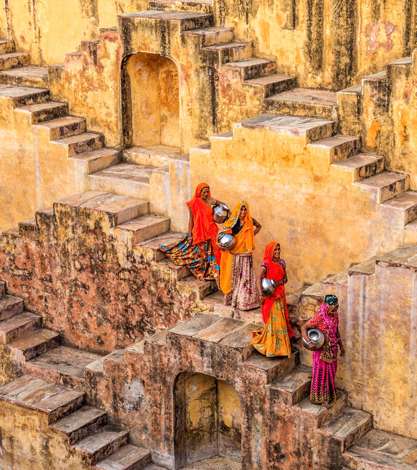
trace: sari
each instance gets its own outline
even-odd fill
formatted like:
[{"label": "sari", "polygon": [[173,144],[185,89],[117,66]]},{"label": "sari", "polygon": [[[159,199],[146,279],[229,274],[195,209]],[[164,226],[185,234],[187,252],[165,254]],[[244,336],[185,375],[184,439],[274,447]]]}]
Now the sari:
[{"label": "sari", "polygon": [[275,289],[273,294],[263,299],[262,306],[262,315],[264,323],[263,329],[256,331],[252,333],[252,346],[260,353],[268,357],[284,356],[291,357],[291,346],[290,337],[295,336],[289,321],[288,309],[286,299],[284,281],[286,277],[286,267],[285,263],[282,259],[277,262],[273,262],[273,255],[277,242],[274,241],[269,243],[266,247],[264,255],[263,266],[266,271],[266,277],[274,280],[279,283]]},{"label": "sari", "polygon": [[310,393],[310,401],[315,404],[330,404],[336,397],[336,386],[335,382],[337,369],[337,358],[340,339],[338,328],[339,321],[337,314],[329,315],[329,305],[323,303],[318,310],[315,315],[309,322],[310,327],[319,329],[326,335],[326,342],[321,350],[313,352],[313,356],[312,379]]},{"label": "sari", "polygon": [[195,277],[200,280],[214,280],[218,279],[221,254],[220,250],[217,245],[217,240],[218,228],[213,219],[212,210],[211,206],[201,198],[201,191],[209,186],[205,183],[200,183],[196,188],[194,197],[187,203],[192,215],[193,219],[192,240],[186,237],[173,247],[169,247],[162,244],[159,249],[175,264],[181,266],[186,266]]},{"label": "sari", "polygon": [[[222,252],[220,268],[220,288],[225,296],[225,303],[236,309],[244,311],[258,308],[260,303],[259,293],[253,265],[254,237],[254,226],[247,201],[241,201],[234,209],[231,215],[224,225],[223,231],[227,233],[234,233],[236,243],[232,250]],[[247,210],[245,218],[243,222],[240,221],[239,217],[242,206],[245,206]],[[240,228],[236,231],[239,224]]]}]

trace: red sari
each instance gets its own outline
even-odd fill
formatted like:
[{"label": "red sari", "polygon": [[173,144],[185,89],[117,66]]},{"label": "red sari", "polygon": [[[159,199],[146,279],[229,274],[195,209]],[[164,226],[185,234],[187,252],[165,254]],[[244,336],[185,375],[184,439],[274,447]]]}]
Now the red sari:
[{"label": "red sari", "polygon": [[212,250],[216,259],[216,264],[220,266],[221,251],[217,244],[218,227],[217,226],[213,219],[212,207],[201,198],[201,191],[209,186],[205,183],[200,183],[197,187],[193,199],[187,202],[187,204],[193,216],[193,228],[192,230],[193,244],[197,245],[201,245],[210,240]]},{"label": "red sari", "polygon": [[[281,259],[279,262],[273,262],[273,255],[277,242],[273,241],[268,244],[265,249],[264,258],[262,266],[266,268],[266,278],[279,282],[283,281],[286,276],[286,266],[285,261]],[[285,315],[287,326],[288,334],[290,338],[295,336],[289,320],[288,308],[286,300],[285,286],[283,282],[282,284],[278,285],[272,295],[264,298],[262,306],[262,313],[264,324],[268,323],[271,310],[276,301],[280,299],[284,307]]]}]

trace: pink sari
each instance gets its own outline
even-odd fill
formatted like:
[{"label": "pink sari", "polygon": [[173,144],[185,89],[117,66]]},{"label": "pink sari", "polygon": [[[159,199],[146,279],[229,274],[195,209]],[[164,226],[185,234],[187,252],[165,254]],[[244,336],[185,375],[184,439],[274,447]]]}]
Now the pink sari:
[{"label": "pink sari", "polygon": [[326,335],[326,342],[321,350],[313,352],[313,360],[312,379],[310,395],[311,402],[317,404],[327,404],[333,401],[336,397],[336,387],[337,357],[340,338],[338,328],[338,314],[328,315],[329,305],[323,303],[310,322],[311,327],[320,329]]}]

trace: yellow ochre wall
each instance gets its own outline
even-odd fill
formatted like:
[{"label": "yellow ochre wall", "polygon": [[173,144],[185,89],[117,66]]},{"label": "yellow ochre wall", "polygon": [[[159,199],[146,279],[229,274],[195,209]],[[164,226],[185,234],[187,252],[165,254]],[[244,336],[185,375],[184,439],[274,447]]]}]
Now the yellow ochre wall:
[{"label": "yellow ochre wall", "polygon": [[[408,0],[369,0],[358,2],[351,0],[301,0],[297,2],[290,0],[278,0],[272,3],[265,0],[255,0],[247,3],[215,0],[211,6],[217,23],[235,27],[236,34],[239,39],[253,41],[258,55],[277,59],[280,72],[288,72],[297,75],[301,85],[310,87],[337,88],[347,85],[345,76],[358,77],[381,68],[390,60],[410,53],[410,47],[416,46],[414,40],[416,27],[417,7]],[[148,9],[147,0],[68,0],[60,3],[55,0],[22,0],[15,2],[0,0],[0,32],[14,40],[18,48],[30,52],[34,62],[51,64],[62,63],[66,53],[77,50],[82,40],[93,40],[98,37],[100,28],[113,28],[118,26],[118,15]],[[187,9],[202,10],[197,4]]]}]

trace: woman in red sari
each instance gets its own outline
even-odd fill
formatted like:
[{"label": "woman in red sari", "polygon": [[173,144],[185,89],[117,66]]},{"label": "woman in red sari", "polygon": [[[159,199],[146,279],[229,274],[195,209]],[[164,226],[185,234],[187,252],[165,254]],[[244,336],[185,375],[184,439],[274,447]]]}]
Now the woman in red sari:
[{"label": "woman in red sari", "polygon": [[221,203],[211,197],[210,188],[206,183],[200,183],[196,188],[194,197],[187,204],[190,216],[189,221],[189,232],[187,237],[175,246],[171,248],[162,245],[160,248],[175,264],[188,267],[194,276],[199,279],[210,280],[217,280],[219,276],[219,268],[221,256],[221,252],[217,244],[218,227],[213,219],[213,206]]},{"label": "woman in red sari", "polygon": [[261,284],[264,278],[273,279],[276,283],[276,287],[272,295],[263,298],[262,307],[262,313],[264,324],[263,329],[252,333],[252,344],[255,349],[262,354],[268,357],[285,356],[291,357],[291,339],[294,335],[289,319],[285,290],[285,283],[287,282],[286,267],[285,261],[280,256],[280,245],[275,241],[271,241],[265,248],[264,258],[261,270],[260,280]]}]

